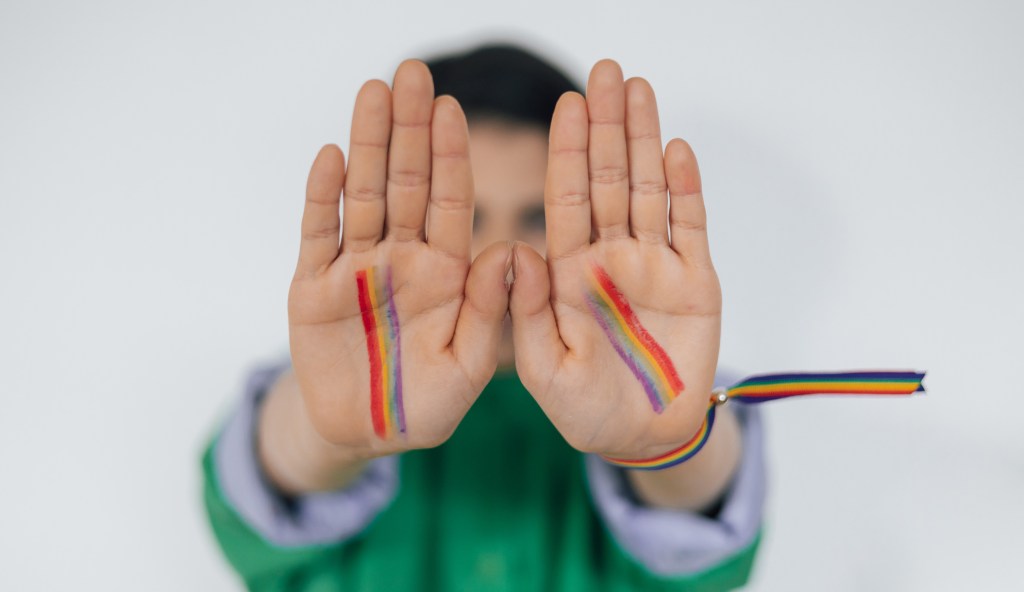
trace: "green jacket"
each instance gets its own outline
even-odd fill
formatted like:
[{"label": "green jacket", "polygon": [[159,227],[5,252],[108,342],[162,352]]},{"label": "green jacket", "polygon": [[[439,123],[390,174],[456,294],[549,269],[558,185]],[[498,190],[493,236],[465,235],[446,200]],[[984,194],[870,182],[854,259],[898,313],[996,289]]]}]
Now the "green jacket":
[{"label": "green jacket", "polygon": [[213,459],[214,438],[203,453],[204,499],[211,527],[227,559],[252,591],[452,591],[475,590],[527,591],[554,590],[618,591],[655,590],[692,591],[728,590],[746,583],[760,539],[760,532],[746,548],[705,571],[684,576],[663,576],[652,573],[619,546],[597,513],[585,479],[583,455],[568,446],[513,373],[497,373],[448,442],[438,448],[404,453],[400,463],[400,487],[392,503],[359,535],[340,543],[286,548],[273,545],[253,530],[230,504],[219,485]]}]

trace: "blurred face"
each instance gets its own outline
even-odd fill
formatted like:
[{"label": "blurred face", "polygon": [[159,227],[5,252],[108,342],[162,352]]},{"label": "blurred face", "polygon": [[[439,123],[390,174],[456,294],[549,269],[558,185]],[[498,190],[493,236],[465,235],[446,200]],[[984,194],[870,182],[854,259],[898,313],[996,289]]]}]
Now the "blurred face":
[{"label": "blurred face", "polygon": [[[543,193],[545,181],[547,158],[547,131],[537,126],[527,126],[489,120],[470,120],[469,124],[470,152],[476,195],[473,238],[473,258],[492,242],[516,239],[528,243],[543,255],[545,251],[545,235]],[[510,366],[514,364],[509,317],[505,319],[506,327],[499,355],[499,366]]]}]

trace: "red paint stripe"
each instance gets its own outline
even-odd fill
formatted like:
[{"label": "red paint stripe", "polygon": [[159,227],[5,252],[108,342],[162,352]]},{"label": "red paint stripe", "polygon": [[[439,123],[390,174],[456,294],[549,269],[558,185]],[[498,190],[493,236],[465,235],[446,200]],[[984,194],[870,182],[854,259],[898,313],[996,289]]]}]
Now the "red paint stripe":
[{"label": "red paint stripe", "polygon": [[673,391],[670,395],[675,396],[685,388],[667,354],[641,324],[622,294],[617,288],[603,268],[595,265],[593,271],[599,283],[609,296],[613,304],[618,310],[636,336],[662,370],[668,380]]},{"label": "red paint stripe", "polygon": [[370,303],[366,274],[365,270],[359,270],[356,275],[359,303],[366,339],[370,371],[370,381],[371,399],[370,404],[372,421],[375,433],[382,438],[386,437],[386,431],[383,413],[383,395],[382,366],[377,339],[377,324],[373,308]]}]

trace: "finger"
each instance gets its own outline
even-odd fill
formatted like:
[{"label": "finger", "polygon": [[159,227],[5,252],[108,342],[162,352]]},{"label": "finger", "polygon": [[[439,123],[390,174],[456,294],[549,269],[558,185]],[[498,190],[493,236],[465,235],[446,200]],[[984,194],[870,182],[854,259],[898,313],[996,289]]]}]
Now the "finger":
[{"label": "finger", "polygon": [[430,245],[454,257],[469,261],[472,236],[474,187],[469,155],[469,145],[467,121],[463,112],[457,101],[452,96],[442,96],[435,101],[431,132],[432,154],[431,184],[427,225],[427,240]]},{"label": "finger", "polygon": [[497,366],[498,352],[502,337],[503,321],[508,309],[508,289],[504,281],[512,263],[512,250],[507,242],[497,242],[488,247],[476,257],[470,268],[465,287],[465,295],[457,322],[452,344],[453,354],[478,391],[490,380]]},{"label": "finger", "polygon": [[430,128],[434,97],[432,77],[426,65],[419,60],[405,60],[398,68],[395,75],[393,95],[393,113],[387,173],[387,191],[386,236],[399,240],[423,239],[424,235],[424,221],[430,185],[431,161]]},{"label": "finger", "polygon": [[588,82],[586,98],[589,116],[589,154],[590,196],[593,222],[596,238],[608,239],[629,237],[629,185],[627,153],[625,130],[625,94],[622,71],[616,62],[606,59],[598,62],[592,69]]},{"label": "finger", "polygon": [[550,282],[547,263],[534,249],[522,242],[517,242],[514,251],[514,278],[509,297],[509,311],[511,316],[516,365],[519,374],[528,390],[543,397],[543,386],[537,383],[554,374],[566,354],[567,349],[560,335],[550,300]]},{"label": "finger", "polygon": [[344,155],[336,145],[325,145],[319,152],[311,168],[307,182],[305,205],[301,222],[301,240],[296,275],[305,276],[314,275],[332,263],[338,255],[340,226],[339,211],[340,194],[344,181]]},{"label": "finger", "polygon": [[632,78],[625,83],[626,108],[626,129],[630,194],[629,201],[629,218],[632,236],[643,241],[668,244],[668,206],[658,110],[653,89],[647,81],[641,78]]},{"label": "finger", "polygon": [[342,251],[362,251],[373,247],[382,238],[386,207],[385,198],[387,174],[388,146],[391,128],[391,91],[382,80],[370,80],[365,83],[357,95],[352,120],[349,155],[349,166],[346,176],[343,207]]},{"label": "finger", "polygon": [[549,134],[549,150],[545,192],[546,253],[553,260],[575,254],[590,244],[591,230],[591,211],[587,157],[588,133],[588,120],[586,102],[582,96],[574,92],[567,92],[561,96],[555,107]]},{"label": "finger", "polygon": [[670,141],[665,150],[665,171],[670,197],[670,209],[669,214],[672,248],[690,263],[703,267],[711,265],[707,233],[705,204],[703,200],[701,180],[696,158],[689,143],[677,138]]}]

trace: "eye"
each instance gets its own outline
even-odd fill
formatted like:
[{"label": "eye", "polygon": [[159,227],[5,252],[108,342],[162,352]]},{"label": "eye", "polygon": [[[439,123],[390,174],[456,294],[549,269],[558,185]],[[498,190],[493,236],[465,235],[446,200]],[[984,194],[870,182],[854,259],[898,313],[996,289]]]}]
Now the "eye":
[{"label": "eye", "polygon": [[543,232],[545,229],[545,224],[544,209],[542,205],[538,205],[526,209],[520,216],[521,225],[524,230],[531,231],[538,231]]}]

